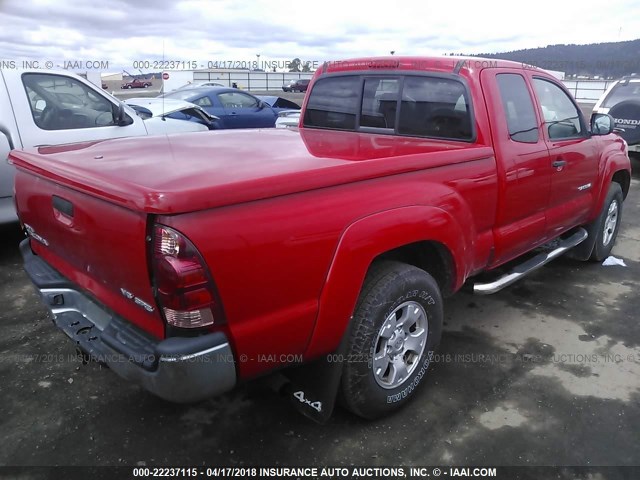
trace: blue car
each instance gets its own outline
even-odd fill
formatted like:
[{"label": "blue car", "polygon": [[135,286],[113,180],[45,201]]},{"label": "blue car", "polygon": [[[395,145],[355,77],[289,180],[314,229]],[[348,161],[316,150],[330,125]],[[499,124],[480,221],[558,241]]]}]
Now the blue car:
[{"label": "blue car", "polygon": [[218,118],[216,122],[216,128],[224,129],[241,128],[265,128],[274,127],[277,117],[276,111],[267,103],[252,95],[234,88],[222,87],[203,87],[176,91],[165,94],[164,98],[183,100],[198,105],[208,113]]}]

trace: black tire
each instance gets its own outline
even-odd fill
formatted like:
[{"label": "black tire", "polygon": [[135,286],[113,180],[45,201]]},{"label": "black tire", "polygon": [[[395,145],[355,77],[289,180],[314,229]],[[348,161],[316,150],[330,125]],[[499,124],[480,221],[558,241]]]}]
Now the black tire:
[{"label": "black tire", "polygon": [[[354,313],[341,381],[341,402],[348,410],[361,417],[372,419],[388,414],[400,408],[413,397],[428,368],[434,352],[440,340],[443,320],[443,307],[441,294],[435,279],[425,271],[413,266],[397,262],[381,262],[371,268],[365,281]],[[418,322],[413,333],[426,332],[427,336],[421,341],[424,345],[422,353],[401,353],[405,343],[404,338],[399,344],[397,338],[393,348],[398,348],[395,355],[390,352],[380,356],[381,351],[388,352],[393,338],[387,339],[381,337],[383,326],[388,326],[388,321],[395,322],[394,312],[404,314],[404,309],[419,311],[418,318],[426,317],[426,328],[418,328]],[[383,387],[384,373],[380,367],[378,376],[374,370],[374,358],[388,357],[396,360],[387,361],[390,367],[398,361],[411,364],[405,372],[407,376],[396,385],[391,381]],[[389,372],[388,378],[397,376]]]},{"label": "black tire", "polygon": [[[596,226],[595,232],[596,236],[594,247],[590,259],[592,261],[599,262],[608,257],[615,243],[621,222],[622,214],[623,197],[622,190],[619,184],[614,182],[610,187],[604,202],[602,210],[599,216],[594,222]],[[612,229],[609,222],[609,228],[606,229],[608,233],[605,235],[605,229],[609,218],[610,210],[615,203],[616,212],[615,225]]]}]

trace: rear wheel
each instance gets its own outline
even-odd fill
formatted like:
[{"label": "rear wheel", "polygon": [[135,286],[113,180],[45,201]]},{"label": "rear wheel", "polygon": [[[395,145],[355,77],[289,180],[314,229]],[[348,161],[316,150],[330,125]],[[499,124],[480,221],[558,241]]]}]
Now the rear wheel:
[{"label": "rear wheel", "polygon": [[610,187],[601,212],[599,216],[596,220],[596,231],[595,229],[596,238],[594,248],[591,255],[590,260],[595,261],[601,261],[608,257],[614,245],[619,230],[621,218],[623,200],[622,189],[618,183],[612,183]]},{"label": "rear wheel", "polygon": [[443,316],[441,293],[435,280],[425,271],[413,266],[397,262],[384,262],[373,266],[365,281],[355,312],[341,383],[341,395],[343,404],[352,412],[364,418],[375,418],[397,410],[413,397],[428,368],[434,351],[440,340]]}]

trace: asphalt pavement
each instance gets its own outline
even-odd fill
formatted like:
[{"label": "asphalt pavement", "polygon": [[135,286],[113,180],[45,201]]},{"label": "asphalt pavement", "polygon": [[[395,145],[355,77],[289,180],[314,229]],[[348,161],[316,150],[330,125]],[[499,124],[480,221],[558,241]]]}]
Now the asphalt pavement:
[{"label": "asphalt pavement", "polygon": [[577,262],[562,257],[494,296],[478,297],[464,291],[445,301],[445,331],[435,364],[412,403],[395,415],[376,421],[364,421],[338,408],[327,424],[317,425],[295,412],[289,404],[261,382],[250,382],[228,394],[193,405],[176,405],[162,401],[99,365],[79,362],[73,345],[53,324],[23,271],[17,245],[22,236],[17,226],[0,228],[0,465],[282,465],[636,465],[640,464],[640,324],[637,317],[640,310],[640,163],[634,160],[634,179],[624,207],[622,226],[613,254],[626,262],[626,267]]}]

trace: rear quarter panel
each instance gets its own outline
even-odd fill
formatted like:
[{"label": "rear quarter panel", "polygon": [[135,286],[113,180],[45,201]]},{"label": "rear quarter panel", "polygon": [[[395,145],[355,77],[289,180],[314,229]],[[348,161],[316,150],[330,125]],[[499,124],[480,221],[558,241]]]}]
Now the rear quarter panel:
[{"label": "rear quarter panel", "polygon": [[157,220],[182,232],[196,245],[210,268],[220,294],[232,343],[240,358],[239,371],[241,377],[251,377],[277,366],[289,355],[317,356],[334,350],[350,319],[361,285],[371,261],[380,253],[415,241],[435,239],[444,243],[455,254],[457,271],[454,288],[458,288],[469,273],[487,263],[491,242],[491,228],[495,218],[496,184],[495,161],[490,148],[478,148],[473,159],[452,164],[439,164],[432,155],[424,160],[431,168],[364,181],[188,214],[161,217]]}]

